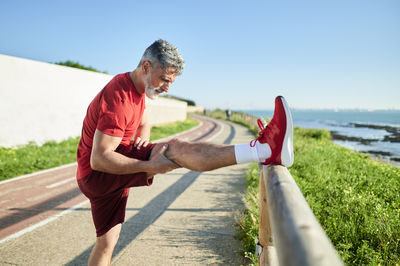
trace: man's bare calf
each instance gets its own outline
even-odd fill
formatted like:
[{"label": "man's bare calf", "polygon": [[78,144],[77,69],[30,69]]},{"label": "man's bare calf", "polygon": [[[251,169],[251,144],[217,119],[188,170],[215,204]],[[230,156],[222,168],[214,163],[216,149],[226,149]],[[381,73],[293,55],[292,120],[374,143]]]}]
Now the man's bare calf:
[{"label": "man's bare calf", "polygon": [[236,164],[234,146],[232,145],[213,144],[204,142],[196,143],[187,142],[176,139],[173,139],[168,142],[168,148],[165,154],[166,157],[182,167],[192,170],[201,172],[204,171],[208,171],[227,166]]}]

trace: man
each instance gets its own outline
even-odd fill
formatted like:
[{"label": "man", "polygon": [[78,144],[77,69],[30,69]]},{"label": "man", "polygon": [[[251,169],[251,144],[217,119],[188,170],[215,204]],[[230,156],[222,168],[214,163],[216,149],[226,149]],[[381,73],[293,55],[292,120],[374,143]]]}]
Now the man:
[{"label": "man", "polygon": [[221,145],[206,143],[192,143],[173,139],[167,143],[149,144],[150,129],[145,112],[145,95],[155,99],[159,94],[169,91],[169,87],[182,72],[184,66],[184,62],[176,47],[163,40],[158,40],[146,49],[136,70],[115,76],[99,93],[90,104],[83,123],[82,136],[78,147],[77,158],[78,162],[77,179],[80,190],[90,199],[92,215],[97,235],[96,242],[89,259],[89,265],[110,265],[113,250],[118,240],[125,213],[125,209],[130,187],[152,185],[154,175],[182,167],[197,171],[206,171],[235,164],[255,161],[267,164],[279,164],[290,166],[293,162],[292,135],[292,118],[287,104],[283,97],[277,97],[275,101],[275,114],[266,128],[259,121],[260,131],[258,138],[250,143],[235,145]]}]

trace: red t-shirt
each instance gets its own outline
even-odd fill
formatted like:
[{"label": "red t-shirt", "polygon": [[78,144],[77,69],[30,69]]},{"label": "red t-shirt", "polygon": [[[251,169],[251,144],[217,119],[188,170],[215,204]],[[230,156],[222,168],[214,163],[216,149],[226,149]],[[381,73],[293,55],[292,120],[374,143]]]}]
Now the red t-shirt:
[{"label": "red t-shirt", "polygon": [[116,76],[103,88],[89,105],[83,124],[82,135],[78,146],[77,157],[78,166],[77,175],[78,180],[90,174],[92,170],[90,166],[90,158],[95,130],[97,129],[105,134],[117,137],[122,137],[121,144],[128,145],[134,136],[140,123],[145,107],[145,94],[140,95],[137,91],[129,75],[129,72]]}]

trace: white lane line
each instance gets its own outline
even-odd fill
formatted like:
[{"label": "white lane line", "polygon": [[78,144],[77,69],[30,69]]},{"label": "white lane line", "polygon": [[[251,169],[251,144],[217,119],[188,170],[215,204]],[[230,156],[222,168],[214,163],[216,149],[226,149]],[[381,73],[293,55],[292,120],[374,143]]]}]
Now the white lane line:
[{"label": "white lane line", "polygon": [[214,135],[210,138],[206,140],[206,142],[210,142],[220,135],[223,131],[224,129],[224,123],[220,123],[221,127],[219,131]]},{"label": "white lane line", "polygon": [[46,188],[50,189],[55,187],[60,186],[71,181],[71,180],[75,180],[76,179],[75,175],[74,177],[71,177],[61,181],[54,183],[50,185],[47,185]]},{"label": "white lane line", "polygon": [[38,223],[26,228],[11,235],[0,240],[0,244],[1,244],[9,240],[17,238],[40,227],[45,225],[59,218],[64,215],[77,209],[81,206],[89,202],[89,200],[86,200],[68,209],[63,211],[60,213],[46,219]]}]

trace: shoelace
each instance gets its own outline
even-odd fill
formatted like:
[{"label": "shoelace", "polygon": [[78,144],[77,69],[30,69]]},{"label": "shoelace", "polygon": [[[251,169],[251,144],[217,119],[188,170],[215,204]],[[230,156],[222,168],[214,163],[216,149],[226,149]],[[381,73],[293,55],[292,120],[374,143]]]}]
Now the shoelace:
[{"label": "shoelace", "polygon": [[250,144],[251,147],[254,147],[257,141],[258,141],[263,138],[263,137],[265,133],[265,127],[262,121],[260,120],[262,119],[257,119],[257,123],[260,129],[259,135],[256,139],[251,141]]}]

